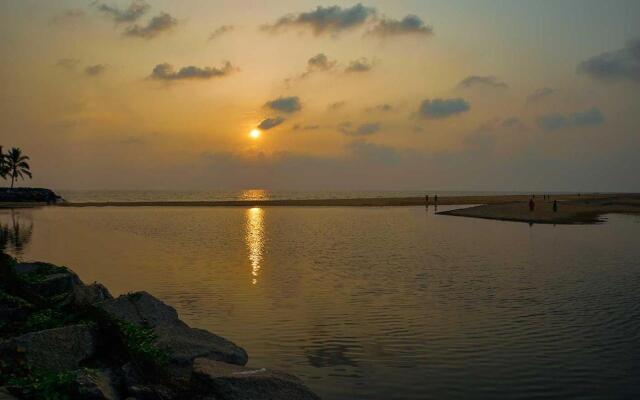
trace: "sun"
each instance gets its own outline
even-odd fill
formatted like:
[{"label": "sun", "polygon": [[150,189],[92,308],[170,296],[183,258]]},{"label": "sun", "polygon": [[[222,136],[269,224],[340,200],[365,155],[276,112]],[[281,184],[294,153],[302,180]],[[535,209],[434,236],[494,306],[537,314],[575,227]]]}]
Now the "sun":
[{"label": "sun", "polygon": [[253,139],[257,139],[261,136],[261,132],[258,128],[254,129],[249,133],[249,136]]}]

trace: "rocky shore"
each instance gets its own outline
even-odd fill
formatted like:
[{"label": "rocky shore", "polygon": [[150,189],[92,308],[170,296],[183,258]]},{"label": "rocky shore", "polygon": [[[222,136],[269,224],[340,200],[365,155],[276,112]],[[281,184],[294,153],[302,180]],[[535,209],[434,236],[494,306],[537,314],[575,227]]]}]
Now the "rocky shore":
[{"label": "rocky shore", "polygon": [[0,188],[0,203],[39,203],[54,204],[62,202],[62,198],[50,189],[40,188]]},{"label": "rocky shore", "polygon": [[250,400],[285,399],[320,399],[293,375],[264,368],[247,368],[248,355],[245,350],[228,340],[207,331],[190,327],[180,319],[174,309],[146,292],[137,292],[113,298],[105,286],[98,283],[86,285],[69,269],[45,263],[21,263],[1,253],[0,268],[0,399],[63,399],[104,400],[127,399],[154,400],[185,399]]}]

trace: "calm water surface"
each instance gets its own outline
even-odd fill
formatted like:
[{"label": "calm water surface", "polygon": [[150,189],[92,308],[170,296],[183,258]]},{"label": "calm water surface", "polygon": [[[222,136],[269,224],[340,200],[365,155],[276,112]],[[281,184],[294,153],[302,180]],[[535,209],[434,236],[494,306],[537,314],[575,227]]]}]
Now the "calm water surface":
[{"label": "calm water surface", "polygon": [[640,218],[636,216],[609,215],[606,224],[595,226],[548,226],[437,216],[421,207],[391,208],[147,208],[48,208],[0,213],[9,248],[23,260],[43,260],[73,267],[85,282],[102,281],[115,294],[144,289],[175,306],[187,323],[219,333],[247,349],[251,365],[270,367],[294,372],[325,399],[391,399],[542,398],[627,399],[640,398]]}]

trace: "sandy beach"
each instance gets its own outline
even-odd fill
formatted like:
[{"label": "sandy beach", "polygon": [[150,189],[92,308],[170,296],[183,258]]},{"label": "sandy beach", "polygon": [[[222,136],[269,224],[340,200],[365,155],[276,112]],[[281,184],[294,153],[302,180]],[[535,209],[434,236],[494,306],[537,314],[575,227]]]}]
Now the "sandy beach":
[{"label": "sandy beach", "polygon": [[[601,222],[600,216],[610,213],[640,213],[640,196],[620,195],[606,198],[597,198],[563,199],[552,197],[547,200],[538,198],[535,204],[535,209],[530,211],[528,201],[519,201],[515,202],[487,204],[471,207],[441,212],[438,214],[443,215],[459,216],[510,221],[533,223],[560,224],[581,224]],[[553,200],[558,200],[558,208],[556,212],[553,211]]]},{"label": "sandy beach", "polygon": [[[564,194],[562,195],[550,195],[545,199],[541,194],[535,197],[536,206],[534,211],[530,211],[528,207],[529,195],[452,196],[438,197],[437,206],[465,205],[474,205],[476,206],[440,212],[439,215],[446,215],[534,223],[566,224],[585,223],[598,223],[601,215],[609,213],[640,213],[640,194]],[[288,206],[303,207],[377,207],[426,206],[426,197],[397,197],[390,198],[310,199],[284,200],[246,200],[224,201],[159,201],[119,202],[115,201],[105,202],[67,202],[57,205],[63,207],[284,207]],[[429,206],[436,206],[435,198],[432,194],[429,198]],[[558,212],[553,211],[553,200],[558,202]]]},{"label": "sandy beach", "polygon": [[[219,201],[142,201],[132,202],[128,201],[90,202],[68,202],[59,204],[59,206],[70,207],[142,207],[146,206],[193,207],[259,207],[282,206],[311,206],[370,207],[401,206],[425,206],[425,196],[418,197],[388,197],[333,199],[307,199],[285,200],[241,200]],[[437,205],[464,205],[501,204],[519,202],[527,202],[530,195],[492,195],[488,196],[438,196]],[[566,195],[554,195],[550,198],[560,201],[608,199],[634,195],[600,194],[568,194]],[[429,195],[429,205],[435,205],[435,196]]]}]

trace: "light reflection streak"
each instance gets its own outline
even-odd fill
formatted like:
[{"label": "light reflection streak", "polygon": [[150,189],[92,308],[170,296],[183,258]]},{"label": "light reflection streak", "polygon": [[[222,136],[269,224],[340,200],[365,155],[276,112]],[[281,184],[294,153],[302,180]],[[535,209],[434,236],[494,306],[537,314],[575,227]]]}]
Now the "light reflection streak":
[{"label": "light reflection streak", "polygon": [[260,208],[255,207],[247,210],[246,213],[246,241],[248,249],[248,255],[251,266],[252,284],[257,284],[263,256],[264,242],[264,210]]}]

